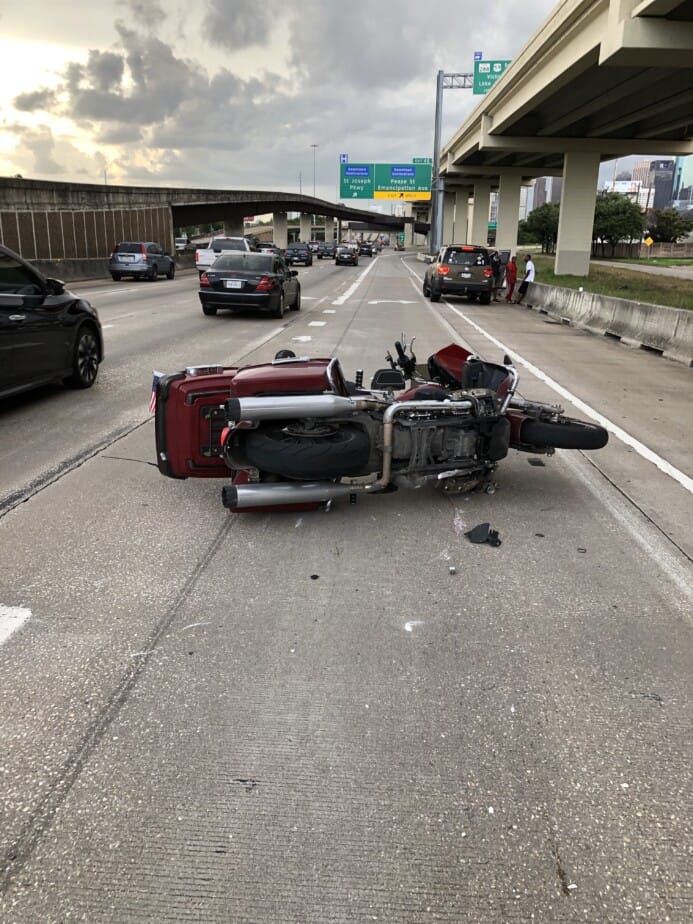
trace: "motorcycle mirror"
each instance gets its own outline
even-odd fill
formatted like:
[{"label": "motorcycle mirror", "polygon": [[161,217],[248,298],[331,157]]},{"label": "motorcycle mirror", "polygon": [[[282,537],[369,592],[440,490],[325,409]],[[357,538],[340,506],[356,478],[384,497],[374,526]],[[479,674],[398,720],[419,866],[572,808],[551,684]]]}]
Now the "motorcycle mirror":
[{"label": "motorcycle mirror", "polygon": [[509,355],[505,354],[503,362],[504,365],[512,365],[512,361]]}]

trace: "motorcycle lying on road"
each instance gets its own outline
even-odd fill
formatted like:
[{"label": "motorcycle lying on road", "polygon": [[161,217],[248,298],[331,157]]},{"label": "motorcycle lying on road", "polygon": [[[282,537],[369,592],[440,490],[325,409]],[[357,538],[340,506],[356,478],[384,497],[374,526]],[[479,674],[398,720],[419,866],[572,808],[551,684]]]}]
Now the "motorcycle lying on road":
[{"label": "motorcycle lying on road", "polygon": [[346,380],[338,359],[299,357],[289,350],[281,350],[272,362],[242,367],[201,366],[161,377],[156,384],[156,439],[158,468],[167,477],[233,477],[222,493],[223,504],[232,512],[315,509],[338,498],[374,494],[437,482],[445,492],[494,491],[493,473],[511,448],[522,452],[552,454],[557,449],[596,450],[606,445],[609,435],[601,426],[565,417],[561,407],[528,401],[518,395],[518,372],[507,355],[501,363],[489,362],[453,343],[433,353],[425,365],[418,365],[411,346],[403,340],[395,343],[395,356],[386,353],[387,367],[375,371],[369,388],[363,387],[363,371],[358,369],[354,381]]}]

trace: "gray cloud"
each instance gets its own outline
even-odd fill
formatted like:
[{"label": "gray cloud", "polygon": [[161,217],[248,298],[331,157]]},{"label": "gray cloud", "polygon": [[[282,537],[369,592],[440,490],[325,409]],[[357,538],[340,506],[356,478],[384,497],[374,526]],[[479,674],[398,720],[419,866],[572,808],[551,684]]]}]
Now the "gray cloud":
[{"label": "gray cloud", "polygon": [[51,109],[55,101],[55,91],[45,88],[21,94],[14,98],[13,103],[14,107],[19,111],[32,112]]},{"label": "gray cloud", "polygon": [[256,45],[263,45],[267,43],[272,25],[277,16],[281,15],[284,4],[273,0],[214,0],[209,0],[202,21],[202,38],[210,44],[235,50],[239,50]]}]

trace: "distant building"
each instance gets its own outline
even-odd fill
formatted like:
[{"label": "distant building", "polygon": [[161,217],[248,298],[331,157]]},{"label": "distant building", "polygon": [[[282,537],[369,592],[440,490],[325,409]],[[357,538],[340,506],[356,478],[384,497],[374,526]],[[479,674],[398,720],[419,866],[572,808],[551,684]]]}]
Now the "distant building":
[{"label": "distant building", "polygon": [[547,176],[536,178],[534,189],[533,208],[537,208],[549,202],[560,202],[562,190],[562,177]]},{"label": "distant building", "polygon": [[648,186],[653,187],[655,191],[652,206],[655,209],[665,209],[671,205],[674,179],[674,168],[675,164],[674,160],[656,160],[650,162],[650,169],[648,182]]},{"label": "distant building", "polygon": [[603,191],[612,191],[627,196],[637,203],[642,210],[645,210],[652,207],[654,192],[654,188],[644,185],[639,181],[617,181],[604,183]]},{"label": "distant building", "polygon": [[633,182],[639,183],[643,186],[648,186],[650,167],[650,160],[643,160],[635,163],[631,173],[631,178]]}]

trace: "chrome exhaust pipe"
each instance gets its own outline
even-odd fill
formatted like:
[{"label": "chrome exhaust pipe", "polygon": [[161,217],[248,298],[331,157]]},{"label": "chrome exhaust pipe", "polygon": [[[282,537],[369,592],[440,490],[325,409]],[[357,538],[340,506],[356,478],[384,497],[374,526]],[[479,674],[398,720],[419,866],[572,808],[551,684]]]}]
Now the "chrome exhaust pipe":
[{"label": "chrome exhaust pipe", "polygon": [[231,398],[224,403],[229,423],[237,423],[244,419],[253,421],[310,417],[334,417],[347,416],[364,407],[366,402],[354,401],[349,398],[332,394],[315,395],[271,396],[257,397]]},{"label": "chrome exhaust pipe", "polygon": [[223,505],[230,510],[240,510],[256,507],[267,507],[307,503],[324,502],[356,493],[363,488],[357,485],[337,484],[332,482],[290,483],[263,483],[225,486],[222,490]]}]

